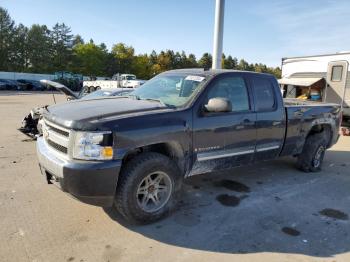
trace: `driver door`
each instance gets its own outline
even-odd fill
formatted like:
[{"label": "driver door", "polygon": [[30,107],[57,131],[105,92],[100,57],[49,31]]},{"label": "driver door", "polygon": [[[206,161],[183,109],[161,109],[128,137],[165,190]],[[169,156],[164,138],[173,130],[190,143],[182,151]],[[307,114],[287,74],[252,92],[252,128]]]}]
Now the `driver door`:
[{"label": "driver door", "polygon": [[[246,80],[243,73],[228,73],[217,76],[208,87],[198,106],[198,110],[194,109],[193,126],[193,143],[195,160],[192,174],[202,173],[230,168],[241,165],[251,163],[253,159],[256,143],[256,114],[252,107],[252,97]],[[222,112],[214,113],[206,112],[204,107],[211,98],[219,98],[219,97],[228,99],[232,103],[232,108],[231,112]]]}]

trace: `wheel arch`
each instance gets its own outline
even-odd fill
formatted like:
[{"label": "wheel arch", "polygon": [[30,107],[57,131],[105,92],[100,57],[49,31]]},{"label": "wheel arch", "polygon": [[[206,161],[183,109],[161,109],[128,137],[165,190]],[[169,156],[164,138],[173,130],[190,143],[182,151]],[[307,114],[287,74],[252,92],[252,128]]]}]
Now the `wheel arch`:
[{"label": "wheel arch", "polygon": [[329,123],[320,123],[318,124],[314,124],[309,131],[307,135],[305,140],[310,136],[317,133],[321,133],[324,132],[327,140],[327,147],[331,147],[330,146],[332,142],[333,132],[332,125]]},{"label": "wheel arch", "polygon": [[141,146],[128,151],[124,156],[122,160],[122,166],[124,166],[132,159],[136,156],[145,152],[156,152],[166,156],[173,160],[177,165],[180,170],[184,175],[186,171],[188,163],[189,162],[184,149],[183,148],[180,143],[173,141],[166,141],[168,142],[163,142],[147,145]]}]

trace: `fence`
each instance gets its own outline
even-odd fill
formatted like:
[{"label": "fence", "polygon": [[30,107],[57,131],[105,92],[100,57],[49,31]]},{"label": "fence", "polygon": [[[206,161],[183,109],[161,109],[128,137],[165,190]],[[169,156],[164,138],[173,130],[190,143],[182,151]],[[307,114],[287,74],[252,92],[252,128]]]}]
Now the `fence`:
[{"label": "fence", "polygon": [[41,74],[27,73],[9,72],[0,72],[0,79],[5,79],[16,80],[20,79],[33,80],[41,80],[43,79],[52,80],[54,79],[54,75],[48,74]]}]

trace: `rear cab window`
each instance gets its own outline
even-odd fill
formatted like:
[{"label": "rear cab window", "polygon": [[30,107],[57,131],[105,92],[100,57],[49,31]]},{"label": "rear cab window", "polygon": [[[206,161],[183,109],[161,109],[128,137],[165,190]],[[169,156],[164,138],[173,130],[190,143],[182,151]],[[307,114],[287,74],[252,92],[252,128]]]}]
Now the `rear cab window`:
[{"label": "rear cab window", "polygon": [[252,88],[255,100],[255,110],[259,112],[264,112],[275,111],[276,107],[276,97],[273,84],[268,78],[264,77],[255,76],[251,78]]}]

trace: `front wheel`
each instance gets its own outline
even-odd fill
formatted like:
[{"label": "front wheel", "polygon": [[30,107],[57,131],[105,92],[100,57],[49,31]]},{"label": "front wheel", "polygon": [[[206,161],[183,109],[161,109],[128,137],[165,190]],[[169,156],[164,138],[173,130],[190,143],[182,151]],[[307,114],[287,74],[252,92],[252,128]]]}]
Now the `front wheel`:
[{"label": "front wheel", "polygon": [[152,152],[148,152],[137,156],[128,163],[121,173],[118,183],[115,201],[115,205],[118,211],[129,221],[139,223],[148,223],[156,221],[166,215],[175,206],[177,195],[180,189],[182,180],[180,172],[176,164],[169,158],[161,154]]},{"label": "front wheel", "polygon": [[297,167],[301,170],[305,172],[317,172],[321,171],[322,166],[324,157],[327,147],[328,142],[326,134],[323,131],[322,133],[318,133],[311,135],[306,139],[304,147],[302,153],[298,156]]}]

